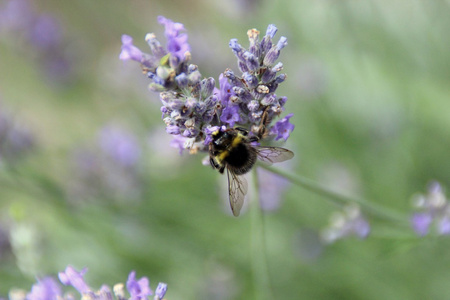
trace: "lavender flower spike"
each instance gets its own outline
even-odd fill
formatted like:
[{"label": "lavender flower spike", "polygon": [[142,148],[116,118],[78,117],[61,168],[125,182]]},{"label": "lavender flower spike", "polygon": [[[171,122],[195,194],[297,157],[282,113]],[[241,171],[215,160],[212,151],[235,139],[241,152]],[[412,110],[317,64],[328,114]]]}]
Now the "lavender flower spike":
[{"label": "lavender flower spike", "polygon": [[[263,112],[267,112],[269,120],[273,120],[283,112],[287,97],[278,97],[275,93],[278,87],[287,78],[285,74],[280,74],[283,64],[275,62],[278,58],[282,49],[287,45],[287,38],[281,37],[275,45],[272,40],[278,29],[272,24],[268,26],[266,34],[260,42],[260,32],[256,29],[251,29],[246,32],[250,43],[248,50],[239,44],[237,39],[230,39],[229,46],[236,57],[241,74],[236,74],[230,69],[226,69],[217,80],[202,77],[197,65],[190,64],[190,47],[187,41],[184,25],[163,17],[159,15],[158,22],[165,26],[166,48],[161,45],[154,34],[148,34],[146,38],[153,54],[142,54],[141,66],[144,72],[151,81],[149,89],[160,93],[162,118],[166,126],[166,132],[173,135],[174,139],[171,144],[181,151],[188,148],[190,153],[207,152],[212,139],[209,128],[218,128],[222,131],[237,126],[249,130],[251,135],[256,135],[255,129],[259,127]],[[290,114],[276,124],[266,124],[266,130],[272,138],[287,140],[295,126],[288,122],[292,115]],[[124,37],[123,56],[127,58],[133,57],[137,58],[140,53],[132,45],[131,37]],[[214,85],[219,82],[219,89]]]}]

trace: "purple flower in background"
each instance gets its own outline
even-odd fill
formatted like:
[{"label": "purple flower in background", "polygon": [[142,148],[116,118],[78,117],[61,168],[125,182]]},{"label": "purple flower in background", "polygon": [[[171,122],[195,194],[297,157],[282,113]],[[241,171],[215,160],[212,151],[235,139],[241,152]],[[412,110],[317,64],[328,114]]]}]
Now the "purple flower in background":
[{"label": "purple flower in background", "polygon": [[133,271],[129,273],[128,279],[126,284],[127,288],[127,289],[131,296],[131,300],[146,300],[148,295],[149,296],[153,294],[153,293],[149,286],[149,281],[147,277],[143,277],[137,281],[135,277],[136,273],[137,272]]},{"label": "purple flower in background", "polygon": [[54,300],[61,299],[62,295],[63,295],[61,287],[55,279],[51,277],[45,277],[45,278],[37,280],[37,283],[32,286],[31,292],[27,294],[27,300]]},{"label": "purple flower in background", "polygon": [[433,218],[431,214],[427,213],[417,213],[412,216],[411,220],[411,224],[415,232],[421,236],[425,236],[429,232],[429,228],[433,220]]},{"label": "purple flower in background", "polygon": [[49,15],[39,15],[30,33],[30,41],[38,48],[44,50],[50,50],[59,47],[63,37],[61,30],[61,26],[58,22],[53,16]]},{"label": "purple flower in background", "polygon": [[120,164],[124,166],[132,166],[136,164],[140,157],[141,151],[135,136],[128,132],[120,128],[111,125],[102,129],[100,133],[100,145],[103,151]]},{"label": "purple flower in background", "polygon": [[142,53],[138,48],[133,45],[133,38],[127,35],[122,35],[122,49],[120,54],[119,57],[121,60],[133,60],[139,62],[141,62],[143,54]]},{"label": "purple flower in background", "polygon": [[288,187],[290,183],[287,179],[278,175],[261,168],[258,169],[259,189],[259,202],[263,210],[267,211],[271,211],[276,210],[280,206],[283,193]]},{"label": "purple flower in background", "polygon": [[130,132],[117,125],[113,124],[104,127],[99,131],[97,140],[92,142],[90,145],[74,149],[72,157],[71,179],[68,183],[68,196],[69,200],[79,203],[89,201],[110,200],[120,202],[126,201],[139,200],[142,191],[141,184],[142,180],[138,161],[141,159],[141,146],[138,142],[138,138]]},{"label": "purple flower in background", "polygon": [[290,182],[285,178],[261,168],[260,167],[257,171],[259,183],[259,198],[260,204],[262,209],[266,211],[271,211],[276,210],[280,206],[283,192],[287,189],[290,184]]},{"label": "purple flower in background", "polygon": [[13,118],[11,113],[0,104],[0,162],[8,163],[12,164],[16,162],[26,154],[32,150],[35,145],[35,139],[31,132],[17,120]]},{"label": "purple flower in background", "polygon": [[58,276],[61,282],[65,285],[69,285],[75,288],[80,294],[84,294],[89,292],[90,291],[91,291],[90,287],[86,284],[83,278],[84,274],[87,272],[87,268],[82,269],[80,272],[76,271],[73,267],[69,265],[64,272],[59,272]]},{"label": "purple flower in background", "polygon": [[289,122],[289,120],[293,115],[293,113],[286,115],[282,120],[279,121],[273,126],[272,131],[276,135],[275,139],[278,140],[282,138],[286,141],[289,137],[291,132],[293,131],[295,126]]},{"label": "purple flower in background", "polygon": [[[4,34],[14,36],[14,41],[18,40],[22,42],[28,43],[30,47],[20,47],[19,51],[28,51],[41,63],[52,84],[59,83],[68,83],[74,74],[72,66],[73,57],[68,50],[67,44],[62,25],[54,15],[46,14],[41,13],[34,8],[34,1],[24,0],[8,0],[6,4],[0,6],[0,35]],[[16,43],[12,43],[13,48]]]},{"label": "purple flower in background", "polygon": [[322,238],[324,242],[329,244],[333,243],[338,240],[350,236],[355,236],[361,239],[365,238],[369,235],[370,231],[370,226],[368,222],[361,212],[358,206],[353,205],[345,207],[343,211],[335,212],[331,217],[329,226],[322,231]]},{"label": "purple flower in background", "polygon": [[[114,284],[114,296],[109,285],[103,284],[99,290],[92,290],[84,281],[83,276],[86,272],[86,268],[79,272],[69,265],[64,272],[59,272],[59,280],[65,285],[74,287],[80,294],[82,299],[103,300],[111,300],[115,299],[120,300],[148,300],[148,296],[153,294],[149,286],[149,281],[146,277],[136,280],[134,270],[128,275],[127,288],[130,295],[128,299],[123,283]],[[37,283],[33,285],[29,293],[20,289],[14,289],[9,292],[11,299],[36,300],[72,300],[76,299],[72,293],[64,293],[60,284],[52,276],[37,280]],[[161,300],[167,291],[167,284],[163,283],[159,283],[156,291],[154,300]]]},{"label": "purple flower in background", "polygon": [[34,16],[34,12],[30,4],[30,0],[12,0],[3,2],[0,7],[0,31],[22,32],[21,33],[29,27]]},{"label": "purple flower in background", "polygon": [[446,235],[450,234],[450,205],[439,182],[432,182],[429,186],[427,195],[419,195],[414,198],[414,206],[420,211],[413,214],[410,220],[413,230],[420,236],[424,236],[428,234],[431,229],[435,229],[435,232],[440,235]]}]

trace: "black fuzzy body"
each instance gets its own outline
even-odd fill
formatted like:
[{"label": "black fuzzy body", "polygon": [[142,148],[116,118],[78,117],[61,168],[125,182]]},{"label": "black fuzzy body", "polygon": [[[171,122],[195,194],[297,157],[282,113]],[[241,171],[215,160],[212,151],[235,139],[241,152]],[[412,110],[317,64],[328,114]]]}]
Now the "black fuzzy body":
[{"label": "black fuzzy body", "polygon": [[210,155],[210,164],[222,174],[226,166],[231,172],[237,175],[241,175],[249,172],[255,163],[257,158],[257,152],[255,148],[250,145],[250,140],[247,136],[247,131],[233,128],[227,131],[221,132],[220,131],[215,135],[213,135],[213,140],[210,145],[209,149]]}]

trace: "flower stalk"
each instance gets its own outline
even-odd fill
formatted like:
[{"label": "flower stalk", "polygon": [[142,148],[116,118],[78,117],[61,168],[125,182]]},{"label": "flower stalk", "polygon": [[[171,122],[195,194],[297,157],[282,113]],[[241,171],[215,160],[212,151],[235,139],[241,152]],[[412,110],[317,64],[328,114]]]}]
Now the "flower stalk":
[{"label": "flower stalk", "polygon": [[287,179],[293,183],[317,194],[321,195],[335,203],[339,204],[339,205],[351,203],[358,204],[367,213],[405,226],[409,226],[408,217],[403,214],[369,201],[365,199],[339,194],[326,187],[319,184],[312,180],[290,172],[261,163],[258,163],[259,166],[269,171],[279,175]]},{"label": "flower stalk", "polygon": [[267,256],[266,237],[264,215],[259,201],[260,197],[259,192],[259,183],[257,173],[257,168],[253,168],[251,175],[252,188],[251,193],[251,232],[250,230],[251,238],[251,251],[250,255],[252,259],[252,265],[254,281],[255,295],[255,299],[274,299],[270,276]]}]

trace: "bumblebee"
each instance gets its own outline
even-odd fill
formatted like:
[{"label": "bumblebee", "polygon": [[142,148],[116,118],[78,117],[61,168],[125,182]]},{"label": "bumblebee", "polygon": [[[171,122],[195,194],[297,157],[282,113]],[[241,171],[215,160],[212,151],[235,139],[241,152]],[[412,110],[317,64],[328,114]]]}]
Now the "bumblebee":
[{"label": "bumblebee", "polygon": [[244,200],[248,190],[248,184],[243,175],[250,171],[258,159],[269,164],[273,163],[282,162],[291,159],[294,155],[293,151],[278,147],[265,147],[252,145],[253,142],[257,142],[263,138],[266,134],[266,125],[271,122],[268,117],[267,108],[263,114],[261,119],[261,123],[255,135],[250,136],[249,131],[241,127],[231,128],[224,131],[218,130],[211,135],[213,139],[209,146],[210,164],[222,174],[227,170],[228,186],[228,190],[230,205],[234,216],[239,216]]}]

